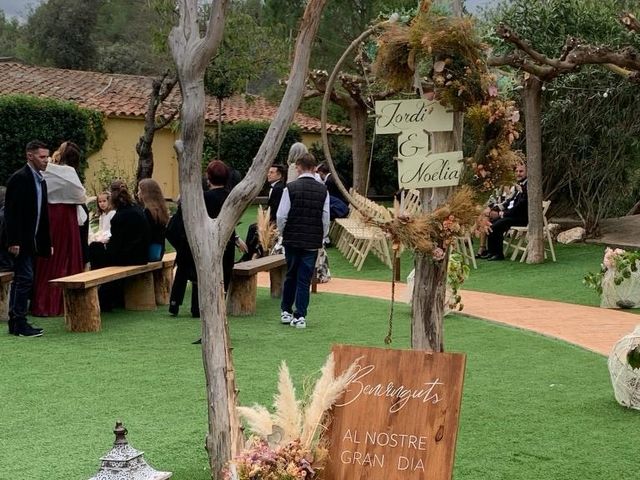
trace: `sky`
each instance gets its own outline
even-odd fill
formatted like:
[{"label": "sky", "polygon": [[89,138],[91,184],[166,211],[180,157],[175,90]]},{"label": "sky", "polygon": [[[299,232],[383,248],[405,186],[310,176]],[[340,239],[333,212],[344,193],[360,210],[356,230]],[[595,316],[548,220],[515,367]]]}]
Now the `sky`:
[{"label": "sky", "polygon": [[4,11],[7,18],[17,17],[22,20],[25,19],[27,13],[31,7],[36,7],[43,0],[0,0],[0,9]]}]

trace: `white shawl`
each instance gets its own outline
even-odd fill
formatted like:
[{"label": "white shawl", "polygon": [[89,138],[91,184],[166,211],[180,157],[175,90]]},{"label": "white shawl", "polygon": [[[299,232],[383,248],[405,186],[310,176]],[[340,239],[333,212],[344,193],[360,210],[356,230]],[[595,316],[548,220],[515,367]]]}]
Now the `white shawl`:
[{"label": "white shawl", "polygon": [[49,162],[46,169],[43,174],[47,187],[48,203],[53,204],[77,204],[78,224],[83,225],[87,218],[86,211],[79,205],[86,203],[86,191],[81,182],[74,168],[70,166],[54,164]]}]

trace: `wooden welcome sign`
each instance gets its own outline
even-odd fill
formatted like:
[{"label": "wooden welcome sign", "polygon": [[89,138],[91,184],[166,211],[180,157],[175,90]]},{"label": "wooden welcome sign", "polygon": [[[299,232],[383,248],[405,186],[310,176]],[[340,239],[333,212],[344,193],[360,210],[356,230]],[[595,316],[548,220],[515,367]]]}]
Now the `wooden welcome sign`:
[{"label": "wooden welcome sign", "polygon": [[354,374],[347,390],[332,411],[333,416],[327,435],[329,442],[329,458],[325,478],[332,480],[370,479],[375,480],[413,479],[432,480],[450,480],[452,476],[465,364],[465,356],[461,354],[381,349],[340,345],[332,347],[336,363],[336,373],[344,371],[354,360],[360,358],[358,370]]}]

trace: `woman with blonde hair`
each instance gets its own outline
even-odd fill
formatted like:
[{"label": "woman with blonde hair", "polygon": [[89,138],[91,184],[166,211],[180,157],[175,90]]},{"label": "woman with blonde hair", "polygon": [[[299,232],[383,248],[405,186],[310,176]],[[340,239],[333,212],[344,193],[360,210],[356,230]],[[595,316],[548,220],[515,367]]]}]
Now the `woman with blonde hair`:
[{"label": "woman with blonde hair", "polygon": [[152,179],[148,178],[140,181],[137,194],[139,200],[144,209],[144,213],[151,228],[151,238],[149,248],[149,261],[157,261],[161,260],[164,254],[165,247],[166,227],[169,221],[170,216],[162,190],[158,183]]},{"label": "woman with blonde hair", "polygon": [[287,183],[294,181],[298,176],[296,168],[296,161],[303,156],[308,153],[308,149],[304,144],[300,142],[295,142],[290,148],[287,159],[288,168],[287,177]]}]

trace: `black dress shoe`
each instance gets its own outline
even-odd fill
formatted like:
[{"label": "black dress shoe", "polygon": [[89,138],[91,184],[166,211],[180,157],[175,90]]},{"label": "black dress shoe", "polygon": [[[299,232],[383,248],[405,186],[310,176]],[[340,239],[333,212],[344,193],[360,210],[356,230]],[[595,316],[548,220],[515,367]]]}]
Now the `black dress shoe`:
[{"label": "black dress shoe", "polygon": [[484,252],[480,252],[476,253],[475,258],[478,259],[486,259],[490,257],[490,255],[488,251],[482,251]]},{"label": "black dress shoe", "polygon": [[202,339],[201,338],[191,343],[195,345],[200,344],[202,343]]},{"label": "black dress shoe", "polygon": [[30,328],[27,326],[23,325],[19,327],[14,331],[14,335],[24,337],[38,337],[43,335],[43,332],[41,331]]},{"label": "black dress shoe", "polygon": [[179,311],[179,305],[177,304],[170,304],[169,308],[168,310],[170,315],[175,317],[176,316],[178,315]]},{"label": "black dress shoe", "polygon": [[32,325],[27,322],[26,323],[27,327],[32,330],[43,332],[44,330],[43,328],[35,326]]},{"label": "black dress shoe", "polygon": [[489,257],[486,259],[489,261],[501,261],[505,260],[505,257],[502,255],[493,255]]}]

